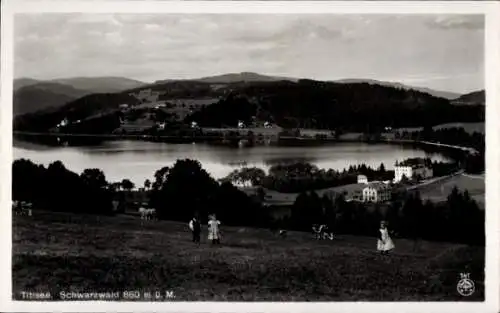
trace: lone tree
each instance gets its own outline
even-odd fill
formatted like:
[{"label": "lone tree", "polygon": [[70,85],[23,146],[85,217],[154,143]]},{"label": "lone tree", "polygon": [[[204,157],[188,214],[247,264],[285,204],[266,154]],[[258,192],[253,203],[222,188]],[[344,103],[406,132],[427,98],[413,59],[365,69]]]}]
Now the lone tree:
[{"label": "lone tree", "polygon": [[381,163],[378,169],[378,172],[382,173],[382,174],[386,172],[386,171],[385,167],[383,163]]},{"label": "lone tree", "polygon": [[150,180],[148,179],[146,179],[144,183],[144,187],[147,191],[148,190],[150,189],[152,184]]},{"label": "lone tree", "polygon": [[310,230],[311,225],[317,223],[321,223],[323,219],[323,204],[321,200],[317,194],[313,191],[309,193],[305,192],[299,194],[296,199],[292,207],[292,212],[291,216],[292,228],[299,230]]},{"label": "lone tree", "polygon": [[198,161],[187,159],[183,160],[178,160],[165,174],[165,180],[159,179],[162,183],[153,204],[157,210],[159,218],[165,219],[182,220],[188,220],[195,211],[203,215],[207,213],[209,209],[213,209],[214,200],[219,184],[203,169]]},{"label": "lone tree", "polygon": [[82,179],[84,183],[91,187],[99,188],[103,188],[108,186],[108,183],[102,170],[95,168],[91,169],[85,169],[80,176]]},{"label": "lone tree", "polygon": [[262,182],[266,176],[266,173],[262,169],[255,167],[248,168],[244,166],[244,168],[233,170],[223,181],[229,181],[235,183],[246,184],[250,183],[253,186],[259,186]]},{"label": "lone tree", "polygon": [[123,189],[124,189],[130,192],[135,186],[135,184],[131,181],[128,179],[123,179],[121,183]]}]

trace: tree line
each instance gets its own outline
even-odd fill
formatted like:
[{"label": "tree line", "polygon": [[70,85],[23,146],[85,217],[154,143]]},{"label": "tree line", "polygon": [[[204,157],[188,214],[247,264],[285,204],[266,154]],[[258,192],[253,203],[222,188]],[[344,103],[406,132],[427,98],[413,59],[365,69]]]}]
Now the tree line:
[{"label": "tree line", "polygon": [[[312,223],[328,223],[335,232],[364,235],[373,234],[380,219],[388,220],[392,229],[397,231],[401,236],[429,240],[439,240],[478,243],[484,242],[484,213],[466,191],[462,192],[454,189],[445,203],[423,202],[418,194],[395,194],[394,199],[389,206],[367,205],[362,203],[346,201],[343,195],[319,197],[315,192],[303,192],[298,195],[292,209],[291,219],[280,221],[282,226],[292,229],[309,231]],[[206,172],[197,160],[179,160],[172,166],[159,169],[155,174],[153,180],[145,182],[146,192],[150,193],[149,206],[155,208],[160,219],[186,221],[197,211],[204,218],[210,213],[214,213],[228,225],[263,227],[274,227],[276,223],[271,216],[270,210],[262,204],[264,194],[249,195],[235,187],[228,181],[219,183]],[[31,202],[34,208],[53,211],[94,214],[114,214],[113,200],[118,188],[116,183],[109,183],[100,169],[86,169],[80,174],[69,171],[59,160],[45,167],[24,159],[14,160],[13,167],[12,199]],[[312,171],[315,167],[305,164],[294,168],[299,171]],[[125,179],[118,186],[131,190],[134,184]],[[280,174],[284,167],[276,167],[273,171],[274,175]]]},{"label": "tree line", "polygon": [[452,122],[475,122],[484,121],[484,106],[477,105],[465,106],[453,106],[448,100],[413,90],[406,90],[364,83],[343,84],[306,80],[294,82],[253,83],[233,90],[229,95],[219,102],[192,114],[185,119],[189,122],[193,120],[200,122],[200,126],[217,127],[236,124],[238,120],[249,122],[255,117],[259,120],[269,121],[286,128],[312,128],[371,133],[382,132],[385,126],[398,127],[406,127],[428,125],[435,125]]},{"label": "tree line", "polygon": [[[146,180],[144,191],[150,194],[148,205],[156,209],[159,218],[164,219],[183,221],[189,220],[196,211],[202,216],[206,216],[210,213],[216,213],[226,224],[256,226],[269,221],[266,213],[258,200],[249,196],[228,182],[220,184],[203,169],[198,161],[186,159],[177,161],[172,167],[165,167],[157,171],[153,181]],[[107,181],[103,172],[99,169],[86,169],[80,174],[70,171],[59,161],[55,161],[47,167],[35,164],[31,160],[19,159],[13,162],[12,175],[13,179],[12,200],[27,201],[33,204],[34,209],[48,210],[52,211],[110,215],[116,213],[113,201],[120,201],[120,189],[132,190],[135,186],[128,178],[120,182],[111,183]]]},{"label": "tree line", "polygon": [[396,138],[401,139],[428,141],[445,144],[454,145],[472,148],[477,150],[478,154],[471,154],[460,151],[448,151],[445,152],[461,163],[461,167],[467,172],[472,173],[477,173],[485,171],[485,134],[479,132],[467,133],[463,127],[458,127],[439,129],[435,130],[431,127],[425,127],[420,131],[414,131],[412,132],[404,131],[396,133]]},{"label": "tree line", "polygon": [[395,137],[398,139],[406,139],[424,141],[439,142],[445,144],[461,146],[474,148],[480,152],[485,151],[485,134],[478,132],[469,133],[462,127],[455,127],[439,129],[434,130],[431,126],[425,126],[422,130],[416,131],[406,131],[396,132]]},{"label": "tree line", "polygon": [[12,200],[28,201],[33,204],[34,209],[68,212],[100,214],[112,214],[113,210],[112,202],[113,198],[112,189],[108,188],[108,183],[102,171],[98,169],[86,169],[80,175],[67,169],[62,162],[58,161],[53,162],[47,167],[35,164],[29,160],[23,159],[18,159],[13,162],[12,174]]},{"label": "tree line", "polygon": [[[392,181],[394,174],[394,170],[387,170],[382,162],[378,168],[373,168],[364,164],[356,165],[352,165],[341,171],[330,169],[320,169],[315,165],[305,162],[293,162],[286,164],[278,164],[272,165],[267,173],[262,169],[255,167],[245,167],[233,170],[228,176],[222,179],[222,181],[227,181],[243,185],[246,183],[253,186],[260,186],[272,190],[285,193],[297,193],[305,191],[330,188],[345,185],[357,183],[358,175],[365,175],[369,181]],[[446,162],[432,161],[426,158],[426,161],[433,170],[434,176],[446,176],[458,170],[458,164],[455,162]]]},{"label": "tree line", "polygon": [[391,232],[398,237],[413,239],[417,244],[419,240],[456,242],[468,244],[485,245],[485,213],[470,196],[467,190],[462,192],[455,187],[448,196],[447,200],[441,203],[434,203],[428,200],[423,201],[418,192],[405,192],[394,195],[390,204],[368,204],[346,200],[343,194],[318,196],[315,191],[299,193],[291,209],[291,216],[276,222],[279,227],[305,231],[310,230],[312,224],[319,223],[326,223],[335,233],[344,234],[351,234],[372,236],[377,232],[380,221],[385,220],[389,222]]}]

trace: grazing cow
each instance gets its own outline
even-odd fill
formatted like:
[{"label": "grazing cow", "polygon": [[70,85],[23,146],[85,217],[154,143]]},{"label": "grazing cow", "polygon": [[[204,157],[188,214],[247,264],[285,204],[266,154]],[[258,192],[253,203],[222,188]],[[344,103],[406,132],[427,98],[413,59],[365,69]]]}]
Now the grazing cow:
[{"label": "grazing cow", "polygon": [[286,238],[287,236],[287,230],[280,229],[278,235],[282,238]]},{"label": "grazing cow", "polygon": [[319,224],[314,224],[312,227],[312,229],[315,239],[319,240],[322,239],[328,239],[332,240],[334,239],[334,235],[333,232],[329,231],[329,230],[328,226],[324,224],[318,225]]},{"label": "grazing cow", "polygon": [[275,228],[276,227],[273,227],[269,230],[271,231],[273,235],[278,236],[282,238],[286,238],[287,236],[287,230]]},{"label": "grazing cow", "polygon": [[28,216],[32,216],[32,212],[31,205],[30,203],[25,203],[17,201],[14,201],[13,206],[13,213],[16,215]]},{"label": "grazing cow", "polygon": [[19,209],[15,209],[14,211],[15,215],[30,216],[32,216],[32,210],[28,208],[21,208]]},{"label": "grazing cow", "polygon": [[333,240],[334,238],[334,233],[330,231],[329,227],[327,225],[323,225],[324,227],[320,230],[322,231],[321,236],[322,234],[322,239],[326,239]]},{"label": "grazing cow", "polygon": [[142,220],[156,220],[156,210],[154,209],[150,209],[142,207],[140,207],[139,210],[140,215]]},{"label": "grazing cow", "polygon": [[319,240],[320,238],[321,240],[321,225],[317,224],[313,224],[312,229],[313,234],[315,239]]}]

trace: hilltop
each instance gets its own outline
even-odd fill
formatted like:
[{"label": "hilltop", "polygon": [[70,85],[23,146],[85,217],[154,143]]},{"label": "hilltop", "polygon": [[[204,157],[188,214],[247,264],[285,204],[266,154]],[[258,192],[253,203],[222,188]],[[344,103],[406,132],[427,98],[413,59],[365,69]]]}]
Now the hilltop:
[{"label": "hilltop", "polygon": [[72,86],[75,88],[80,89],[92,91],[92,93],[113,93],[135,88],[147,85],[147,83],[140,81],[122,77],[115,77],[112,76],[108,77],[79,77],[67,78],[55,79],[51,81]]},{"label": "hilltop", "polygon": [[481,91],[470,92],[472,93],[465,94],[455,99],[453,99],[452,103],[456,105],[485,105],[485,90],[479,90]]},{"label": "hilltop", "polygon": [[75,77],[73,78],[66,78],[49,80],[45,81],[28,78],[22,78],[14,80],[13,113],[15,115],[30,113],[50,108],[57,108],[90,94],[99,93],[114,93],[133,88],[145,85],[146,83],[121,77]]},{"label": "hilltop", "polygon": [[123,77],[109,76],[111,77],[73,77],[53,79],[44,80],[28,78],[19,78],[14,80],[14,91],[18,90],[23,87],[35,85],[40,83],[45,84],[49,83],[66,85],[79,90],[83,90],[89,93],[114,93],[147,85],[148,83]]},{"label": "hilltop", "polygon": [[244,72],[240,73],[232,73],[195,79],[193,80],[209,83],[224,83],[247,82],[265,82],[284,81],[282,80],[291,81],[297,81],[298,79],[286,77],[272,76],[262,75],[257,73],[249,72]]},{"label": "hilltop", "polygon": [[[252,72],[243,72],[239,73],[231,73],[205,77],[200,78],[180,80],[174,79],[158,80],[153,84],[160,84],[178,81],[183,81],[202,82],[216,84],[226,84],[247,82],[268,82],[287,81],[296,82],[300,80],[300,78],[264,75]],[[407,90],[414,90],[430,94],[432,96],[444,98],[450,100],[455,99],[461,95],[458,93],[435,90],[423,87],[410,86],[395,82],[382,81],[371,79],[341,79],[329,82],[350,84],[357,83],[365,83],[382,86],[391,87]]]},{"label": "hilltop", "polygon": [[42,81],[30,78],[17,78],[19,79],[15,79],[13,83],[13,88],[14,92],[19,89],[23,87],[36,84]]},{"label": "hilltop", "polygon": [[155,84],[160,84],[172,82],[177,81],[187,81],[208,83],[217,84],[226,84],[242,82],[267,82],[287,80],[290,81],[297,81],[298,79],[294,78],[264,75],[252,72],[242,72],[240,73],[231,73],[218,75],[214,76],[210,76],[199,78],[180,80],[173,79],[161,80],[155,82]]},{"label": "hilltop", "polygon": [[14,91],[13,100],[13,114],[15,115],[29,113],[49,108],[56,108],[93,92],[77,89],[71,86],[58,83],[48,82],[35,82],[32,84],[26,84],[25,86],[21,87]]},{"label": "hilltop", "polygon": [[451,92],[435,90],[433,89],[422,87],[410,86],[395,82],[382,81],[370,79],[344,79],[340,80],[333,81],[339,83],[366,83],[376,85],[391,87],[407,90],[415,90],[420,92],[427,93],[433,96],[443,98],[450,100],[454,99],[460,96],[460,94]]}]

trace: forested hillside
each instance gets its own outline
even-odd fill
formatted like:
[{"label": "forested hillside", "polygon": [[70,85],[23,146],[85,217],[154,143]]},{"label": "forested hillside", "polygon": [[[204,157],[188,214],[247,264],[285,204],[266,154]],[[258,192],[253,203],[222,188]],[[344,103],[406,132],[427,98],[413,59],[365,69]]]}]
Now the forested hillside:
[{"label": "forested hillside", "polygon": [[[221,99],[217,102],[190,113],[183,122],[197,121],[200,126],[220,127],[237,125],[238,120],[248,121],[270,121],[286,128],[303,127],[301,128],[341,129],[347,131],[378,131],[387,126],[404,127],[434,125],[453,122],[477,122],[484,121],[484,106],[479,105],[459,106],[451,104],[449,100],[432,96],[422,92],[366,83],[339,83],[305,80],[296,82],[288,81],[219,83],[215,84],[196,81],[175,81],[156,84],[112,94],[97,94],[89,95],[71,102],[58,109],[19,117],[15,121],[15,129],[47,130],[65,117],[73,120],[108,114],[124,103],[134,106],[140,103],[181,99]],[[146,93],[145,98],[138,99],[137,94]]]},{"label": "forested hillside", "polygon": [[249,121],[255,115],[257,119],[270,120],[284,127],[325,128],[342,128],[363,131],[373,130],[387,126],[394,127],[432,125],[454,121],[471,122],[484,120],[484,109],[478,106],[460,107],[452,105],[446,99],[434,97],[428,94],[412,90],[406,90],[363,83],[347,84],[340,84],[306,80],[302,80],[297,83],[289,82],[255,83],[232,91],[231,95],[224,100],[191,115],[187,121],[194,120],[204,126],[218,127],[225,124],[234,125],[239,120]]}]

